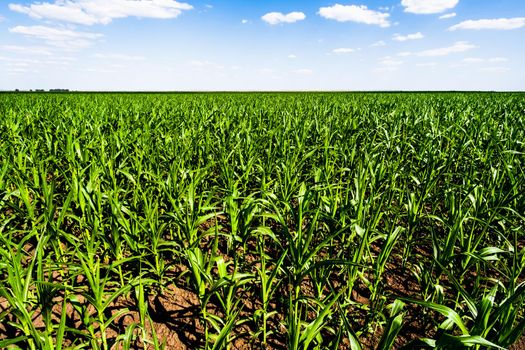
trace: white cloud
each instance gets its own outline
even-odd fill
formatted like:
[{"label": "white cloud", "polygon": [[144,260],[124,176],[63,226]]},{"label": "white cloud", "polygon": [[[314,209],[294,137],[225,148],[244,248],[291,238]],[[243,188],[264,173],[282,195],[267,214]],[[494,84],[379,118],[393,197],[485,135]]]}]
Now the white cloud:
[{"label": "white cloud", "polygon": [[97,68],[84,68],[83,71],[86,72],[93,73],[112,74],[117,73],[117,70],[113,69]]},{"label": "white cloud", "polygon": [[303,75],[305,76],[313,74],[313,71],[310,69],[299,69],[292,71],[292,72],[299,75]]},{"label": "white cloud", "polygon": [[49,65],[55,65],[66,66],[71,65],[71,61],[65,60],[61,60],[61,57],[55,57],[51,60],[46,60],[41,62],[42,64]]},{"label": "white cloud", "polygon": [[491,63],[500,63],[507,62],[508,60],[507,58],[503,57],[492,57],[494,58],[489,58],[487,61]]},{"label": "white cloud", "polygon": [[210,74],[210,73],[217,74],[223,74],[227,68],[223,65],[212,61],[206,60],[193,60],[189,62],[189,66],[193,69],[192,70],[196,72]]},{"label": "white cloud", "polygon": [[388,19],[391,14],[376,11],[368,9],[365,5],[358,6],[356,5],[346,5],[336,4],[330,7],[323,7],[319,9],[319,15],[327,19],[335,20],[341,22],[348,22],[348,21],[373,25],[377,25],[381,27],[388,27],[391,25]]},{"label": "white cloud", "polygon": [[508,61],[508,59],[504,57],[494,57],[486,59],[482,58],[473,57],[469,57],[462,60],[463,63],[473,64],[482,63],[503,63]]},{"label": "white cloud", "polygon": [[[42,60],[38,59],[31,58],[31,59],[21,57],[17,55],[17,57],[4,57],[0,56],[0,61],[8,62],[7,63],[8,66],[19,66],[17,67],[25,66],[27,67],[37,65],[59,65],[63,66],[66,65],[70,65],[72,61],[75,61],[75,59],[71,57],[63,56],[55,56],[50,59],[47,58]],[[26,53],[24,52],[15,52],[18,53]]]},{"label": "white cloud", "polygon": [[51,65],[58,66],[63,69],[70,64],[73,58],[65,56],[52,56],[46,55],[46,59],[36,59],[32,58],[30,59],[19,56],[21,54],[25,54],[32,55],[36,52],[23,47],[15,47],[18,49],[10,50],[14,47],[4,46],[0,49],[7,51],[12,51],[16,53],[15,57],[6,57],[0,56],[0,61],[5,62],[6,71],[10,73],[38,72],[34,68],[44,68],[49,69]]},{"label": "white cloud", "polygon": [[246,24],[250,22],[246,19],[242,19],[241,22],[242,24]]},{"label": "white cloud", "polygon": [[481,58],[474,58],[470,57],[468,58],[464,58],[462,61],[462,62],[472,64],[485,62],[485,60]]},{"label": "white cloud", "polygon": [[450,13],[439,16],[439,19],[448,19],[456,17],[457,14],[454,12],[452,13]]},{"label": "white cloud", "polygon": [[402,52],[399,52],[397,55],[401,57],[405,57],[413,55],[412,54],[412,52],[406,51]]},{"label": "white cloud", "polygon": [[437,66],[437,63],[435,62],[425,62],[421,63],[417,63],[416,66],[419,67],[433,67]]},{"label": "white cloud", "polygon": [[481,72],[492,73],[504,73],[509,71],[511,70],[507,67],[501,67],[495,66],[497,67],[484,67],[480,69]]},{"label": "white cloud", "polygon": [[4,21],[6,19],[4,17],[0,15],[0,22]]},{"label": "white cloud", "polygon": [[48,48],[31,46],[6,45],[0,47],[3,49],[1,50],[21,54],[36,55],[49,56],[53,55],[51,51]]},{"label": "white cloud", "polygon": [[77,4],[65,3],[57,3],[53,4],[49,3],[37,3],[25,6],[18,4],[9,4],[9,9],[13,11],[26,14],[35,19],[48,19],[68,22],[87,25],[92,25],[100,22],[100,19],[96,16],[85,12],[82,7]]},{"label": "white cloud", "polygon": [[395,59],[390,56],[385,56],[387,57],[379,58],[378,62],[380,66],[375,68],[373,72],[380,73],[394,72],[398,70],[400,66],[404,64],[404,61],[398,60]]},{"label": "white cloud", "polygon": [[386,46],[386,42],[382,40],[378,41],[370,45],[372,47],[379,47]]},{"label": "white cloud", "polygon": [[298,57],[294,54],[289,54],[288,57],[290,59],[294,59]]},{"label": "white cloud", "polygon": [[378,67],[374,69],[374,72],[379,73],[395,72],[396,71],[400,68],[396,66],[381,66],[383,67]]},{"label": "white cloud", "polygon": [[26,68],[18,68],[14,67],[16,68],[8,68],[7,71],[8,73],[13,74],[23,73],[27,73],[30,71]]},{"label": "white cloud", "polygon": [[55,28],[44,26],[17,26],[9,29],[9,32],[44,40],[49,44],[57,47],[69,50],[74,50],[84,48],[91,45],[91,41],[102,37],[104,35],[96,33],[81,32],[60,28]]},{"label": "white cloud", "polygon": [[379,62],[382,66],[391,67],[396,67],[401,65],[405,62],[398,60],[396,60],[389,56],[388,56],[380,59]]},{"label": "white cloud", "polygon": [[449,28],[450,31],[461,30],[481,30],[485,29],[500,30],[508,30],[517,29],[525,27],[525,17],[518,17],[516,18],[508,18],[490,19],[470,20],[464,21]]},{"label": "white cloud", "polygon": [[61,41],[48,41],[47,43],[61,49],[65,51],[78,51],[92,46],[93,42],[88,40],[80,39],[75,39],[77,40]]},{"label": "white cloud", "polygon": [[415,53],[416,56],[423,57],[435,57],[446,56],[451,54],[465,52],[477,48],[477,46],[464,41],[457,41],[454,45],[447,47],[427,50]]},{"label": "white cloud", "polygon": [[13,67],[29,67],[30,65],[29,63],[25,62],[11,62],[7,64],[8,66]]},{"label": "white cloud", "polygon": [[406,35],[395,34],[393,37],[393,40],[402,42],[412,40],[416,40],[424,38],[424,35],[420,32],[415,33]]},{"label": "white cloud", "polygon": [[335,54],[345,54],[352,53],[362,50],[359,48],[356,49],[352,48],[337,48],[331,51]]},{"label": "white cloud", "polygon": [[284,14],[280,12],[270,12],[261,17],[261,19],[271,25],[276,25],[282,23],[293,23],[304,20],[306,17],[304,13],[300,12],[291,12],[287,14]]},{"label": "white cloud", "polygon": [[459,0],[402,0],[401,3],[405,8],[405,12],[417,14],[431,14],[440,13],[453,8],[459,3]]},{"label": "white cloud", "polygon": [[54,41],[67,40],[79,38],[86,39],[94,39],[102,37],[102,34],[82,32],[76,32],[71,30],[59,28],[55,28],[43,26],[18,26],[9,29],[9,32],[32,36],[46,40]]},{"label": "white cloud", "polygon": [[194,7],[186,3],[182,3],[172,0],[62,0],[56,0],[52,3],[48,2],[36,2],[26,6],[18,4],[9,4],[9,8],[13,11],[26,14],[33,18],[61,21],[85,25],[104,24],[108,24],[114,19],[130,17],[148,18],[165,19],[176,18],[185,10],[190,10]]},{"label": "white cloud", "polygon": [[101,59],[115,60],[122,61],[144,61],[146,57],[140,56],[128,55],[124,54],[112,53],[106,54],[102,53],[98,53],[93,55],[93,57]]}]

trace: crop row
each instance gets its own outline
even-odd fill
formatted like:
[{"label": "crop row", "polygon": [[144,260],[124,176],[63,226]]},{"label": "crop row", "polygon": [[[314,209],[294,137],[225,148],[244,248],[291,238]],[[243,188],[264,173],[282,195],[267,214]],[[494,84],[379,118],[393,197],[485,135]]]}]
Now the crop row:
[{"label": "crop row", "polygon": [[0,102],[0,347],[40,349],[181,348],[228,349],[241,348],[308,349],[428,347],[433,348],[507,348],[519,341],[525,326],[525,94],[439,94],[249,93],[243,94],[1,94]]}]

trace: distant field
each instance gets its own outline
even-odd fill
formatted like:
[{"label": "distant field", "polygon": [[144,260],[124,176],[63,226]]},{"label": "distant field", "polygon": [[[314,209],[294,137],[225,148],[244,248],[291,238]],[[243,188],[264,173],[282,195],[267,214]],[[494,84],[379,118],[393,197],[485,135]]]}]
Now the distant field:
[{"label": "distant field", "polygon": [[450,349],[525,348],[525,215],[525,93],[244,93],[142,94],[5,93],[0,94],[0,348],[45,349],[87,348],[92,349],[388,349],[401,347]]}]

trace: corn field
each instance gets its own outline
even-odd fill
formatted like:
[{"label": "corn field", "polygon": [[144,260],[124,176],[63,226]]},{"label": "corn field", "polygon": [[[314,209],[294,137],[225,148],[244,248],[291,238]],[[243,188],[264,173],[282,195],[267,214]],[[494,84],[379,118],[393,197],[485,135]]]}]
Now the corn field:
[{"label": "corn field", "polygon": [[17,349],[414,349],[525,349],[525,146],[525,95],[520,93],[336,93],[55,94],[0,93],[0,348]]}]

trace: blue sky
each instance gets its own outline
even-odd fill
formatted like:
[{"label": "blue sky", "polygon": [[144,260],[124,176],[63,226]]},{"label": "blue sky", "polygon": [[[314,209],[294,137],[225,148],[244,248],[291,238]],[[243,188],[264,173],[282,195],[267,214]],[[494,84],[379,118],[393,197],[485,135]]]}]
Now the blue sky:
[{"label": "blue sky", "polygon": [[525,90],[525,0],[354,0],[291,1],[261,0],[228,1],[198,0],[179,1],[169,0],[7,0],[0,3],[0,89],[68,88],[78,90],[395,90]]}]

